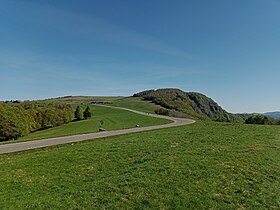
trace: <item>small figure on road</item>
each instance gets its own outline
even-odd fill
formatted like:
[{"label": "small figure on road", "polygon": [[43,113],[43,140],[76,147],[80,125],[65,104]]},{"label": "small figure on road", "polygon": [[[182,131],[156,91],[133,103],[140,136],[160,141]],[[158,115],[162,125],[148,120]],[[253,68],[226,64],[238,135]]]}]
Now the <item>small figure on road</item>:
[{"label": "small figure on road", "polygon": [[104,127],[103,129],[104,121],[102,120],[100,120],[99,129],[99,131],[105,131]]}]

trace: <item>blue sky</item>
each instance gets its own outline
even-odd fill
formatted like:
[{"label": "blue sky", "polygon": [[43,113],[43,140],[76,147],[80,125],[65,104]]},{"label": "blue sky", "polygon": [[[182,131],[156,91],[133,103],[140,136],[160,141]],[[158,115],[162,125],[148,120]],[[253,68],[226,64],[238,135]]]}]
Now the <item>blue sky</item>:
[{"label": "blue sky", "polygon": [[280,99],[279,95],[280,85],[280,0],[145,0],[141,1],[125,0],[58,0],[0,0],[0,100],[13,99],[37,99],[69,95],[130,95],[141,90],[171,87],[180,88],[186,91],[198,91],[212,98],[230,112],[260,112],[280,110]]}]

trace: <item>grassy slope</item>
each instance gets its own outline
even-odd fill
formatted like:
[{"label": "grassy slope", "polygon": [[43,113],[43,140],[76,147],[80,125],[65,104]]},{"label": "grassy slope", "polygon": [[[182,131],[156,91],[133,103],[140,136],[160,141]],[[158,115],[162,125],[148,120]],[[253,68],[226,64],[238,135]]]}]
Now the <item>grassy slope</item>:
[{"label": "grassy slope", "polygon": [[[104,120],[104,125],[103,127],[107,130],[115,130],[128,128],[135,127],[136,124],[139,124],[141,126],[148,126],[160,124],[169,123],[170,121],[162,119],[153,118],[140,115],[130,112],[123,110],[119,110],[117,109],[98,106],[93,106],[92,104],[91,108],[92,112],[92,118],[88,120],[78,121],[79,122],[74,122],[61,126],[49,129],[36,132],[19,139],[18,141],[32,140],[64,136],[88,133],[97,132],[99,128],[100,120]],[[16,142],[15,140],[11,142]]]},{"label": "grassy slope", "polygon": [[41,101],[52,103],[52,102],[69,103],[71,104],[76,103],[88,103],[94,101],[112,102],[116,100],[118,100],[123,98],[125,97],[117,96],[82,96],[72,96],[70,97],[66,97],[50,99],[43,100]]},{"label": "grassy slope", "polygon": [[128,108],[144,112],[149,113],[154,113],[155,110],[161,107],[161,106],[155,104],[148,101],[145,101],[143,100],[139,97],[124,97],[126,98],[117,99],[119,100],[114,100],[112,104],[110,105],[114,106]]},{"label": "grassy slope", "polygon": [[192,125],[114,137],[68,145],[4,155],[0,155],[0,181],[1,185],[0,200],[2,208],[13,209],[83,209],[110,208],[191,209],[242,209],[246,208],[257,209],[280,209],[280,128],[276,126],[266,126],[223,124],[208,122],[198,122]]},{"label": "grassy slope", "polygon": [[116,97],[88,96],[71,96],[73,97],[51,99],[45,100],[43,101],[47,102],[66,103],[74,104],[85,103],[89,103],[93,101],[111,102],[113,104],[108,104],[108,105],[133,109],[140,111],[142,111],[148,113],[154,113],[155,110],[161,107],[161,106],[155,104],[148,101],[142,100],[142,98],[140,97]]}]

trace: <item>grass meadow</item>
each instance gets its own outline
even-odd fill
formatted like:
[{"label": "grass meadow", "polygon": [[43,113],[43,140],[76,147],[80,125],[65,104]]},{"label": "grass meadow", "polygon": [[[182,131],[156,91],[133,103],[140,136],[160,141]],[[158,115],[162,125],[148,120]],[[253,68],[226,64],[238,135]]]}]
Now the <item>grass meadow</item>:
[{"label": "grass meadow", "polygon": [[138,97],[126,97],[122,98],[112,101],[112,106],[122,107],[132,109],[139,111],[145,112],[148,113],[156,113],[154,112],[157,108],[158,109],[162,107],[160,106],[148,101],[146,101]]},{"label": "grass meadow", "polygon": [[117,97],[87,96],[70,96],[72,97],[59,98],[44,100],[44,102],[51,103],[60,103],[65,104],[63,103],[74,104],[80,104],[82,103],[87,104],[94,101],[104,102],[108,102],[110,106],[121,107],[128,108],[148,113],[154,113],[155,110],[161,107],[162,106],[160,106],[148,101],[146,101],[139,97]]},{"label": "grass meadow", "polygon": [[45,130],[35,132],[23,137],[18,140],[14,141],[2,142],[2,144],[19,142],[24,141],[41,139],[73,135],[89,133],[98,132],[100,124],[101,119],[104,123],[102,127],[107,130],[117,130],[122,129],[131,128],[136,126],[136,124],[143,127],[148,126],[170,123],[171,121],[163,119],[154,118],[152,117],[144,116],[127,111],[113,108],[104,107],[93,105],[91,105],[92,117],[91,119],[73,122],[60,126],[52,128]]},{"label": "grass meadow", "polygon": [[1,185],[0,202],[2,209],[143,209],[280,209],[280,128],[276,126],[265,126],[204,122],[198,122],[191,125],[132,134],[70,144],[10,154],[0,155],[0,181]]}]

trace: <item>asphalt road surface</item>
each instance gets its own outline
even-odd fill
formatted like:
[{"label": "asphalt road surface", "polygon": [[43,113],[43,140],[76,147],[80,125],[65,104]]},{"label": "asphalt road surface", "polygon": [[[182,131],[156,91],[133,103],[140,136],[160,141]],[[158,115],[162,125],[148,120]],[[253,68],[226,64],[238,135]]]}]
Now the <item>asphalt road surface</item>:
[{"label": "asphalt road surface", "polygon": [[145,127],[137,127],[128,129],[118,130],[106,131],[95,133],[77,135],[61,137],[53,138],[38,140],[23,142],[0,145],[0,154],[9,153],[27,150],[46,147],[57,145],[77,142],[86,140],[95,139],[113,136],[138,132],[154,130],[164,128],[174,127],[193,123],[196,121],[182,118],[177,118],[159,115],[153,114],[149,114],[142,112],[134,110],[124,108],[116,107],[111,107],[109,108],[113,108],[125,110],[146,116],[167,119],[174,122],[167,124]]}]

